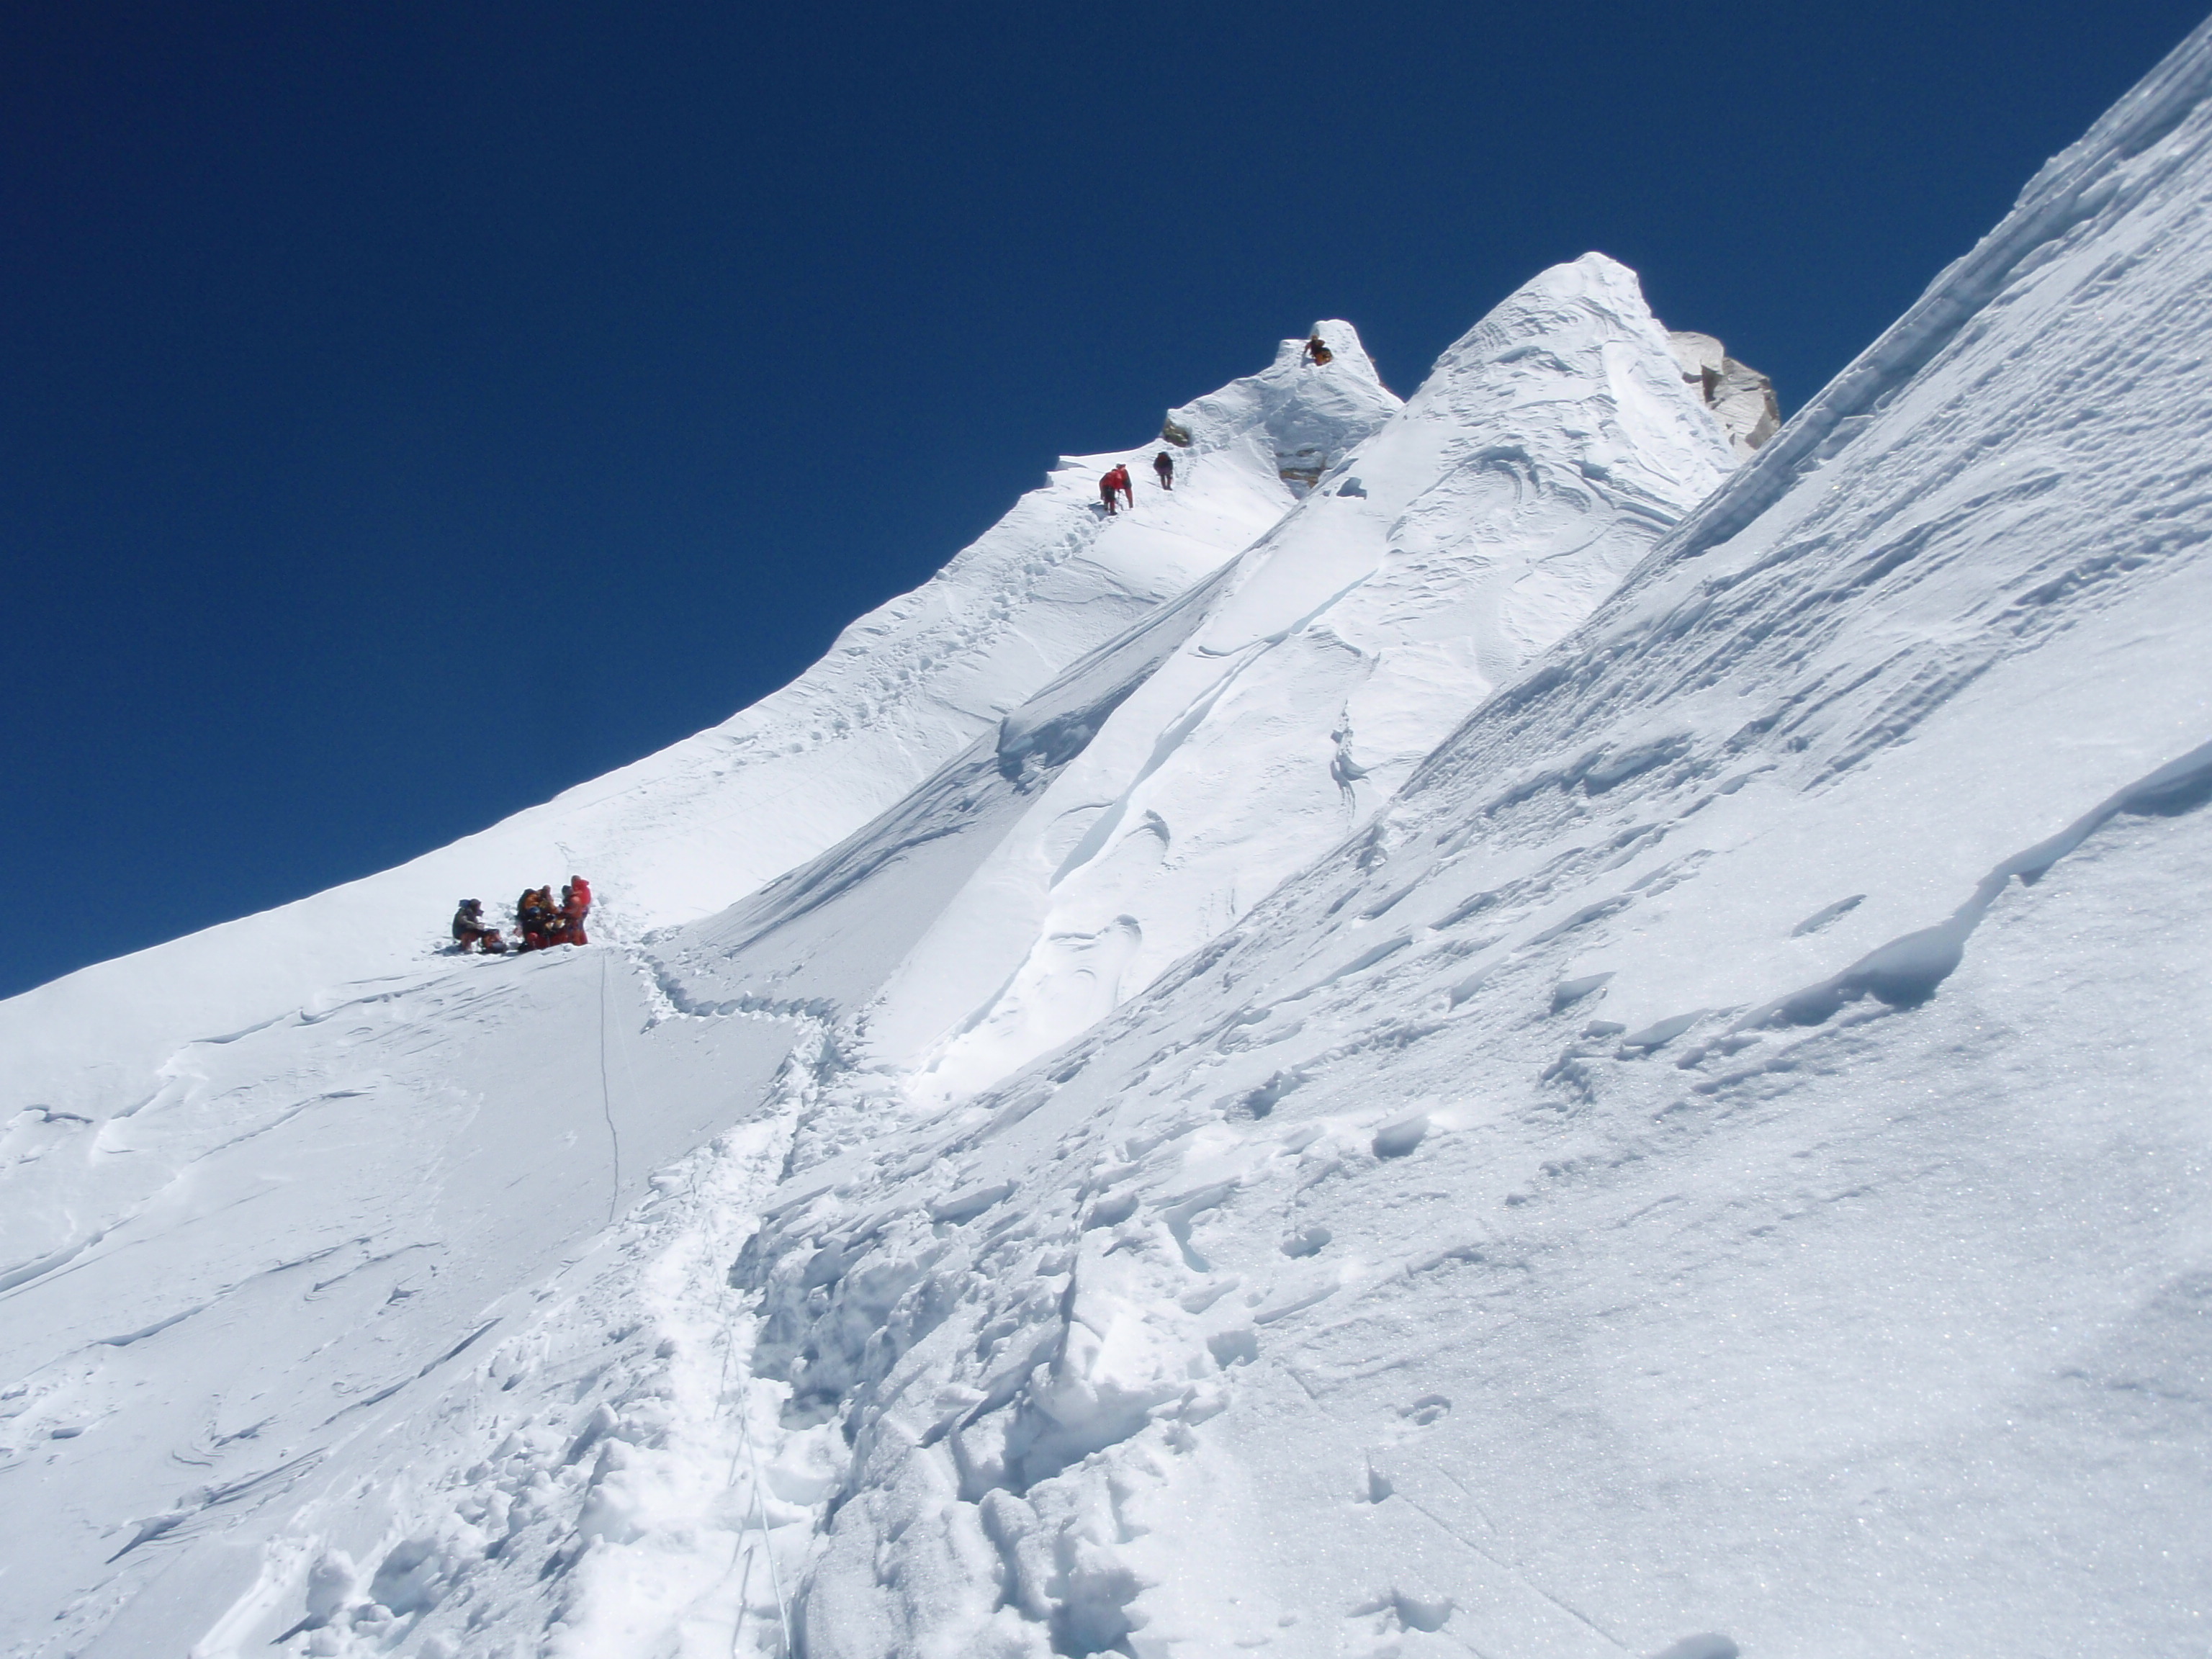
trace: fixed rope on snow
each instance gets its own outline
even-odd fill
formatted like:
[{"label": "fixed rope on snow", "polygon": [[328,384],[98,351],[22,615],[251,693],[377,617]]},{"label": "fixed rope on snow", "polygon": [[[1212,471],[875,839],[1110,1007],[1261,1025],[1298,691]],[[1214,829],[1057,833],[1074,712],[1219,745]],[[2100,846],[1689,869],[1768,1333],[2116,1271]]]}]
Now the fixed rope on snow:
[{"label": "fixed rope on snow", "polygon": [[[732,1453],[725,1487],[734,1487],[740,1457],[747,1461],[752,1479],[751,1499],[744,1522],[740,1524],[737,1548],[742,1556],[744,1530],[757,1519],[762,1550],[766,1555],[772,1592],[776,1601],[785,1659],[793,1653],[788,1607],[782,1594],[765,1511],[764,1486],[755,1449],[750,1437],[746,1402],[740,1402],[738,1413],[739,1443]],[[744,1554],[744,1565],[736,1614],[732,1621],[731,1654],[735,1658],[747,1605],[752,1557]],[[726,1334],[718,1400],[727,1400],[730,1364],[735,1340],[733,1332]]]}]

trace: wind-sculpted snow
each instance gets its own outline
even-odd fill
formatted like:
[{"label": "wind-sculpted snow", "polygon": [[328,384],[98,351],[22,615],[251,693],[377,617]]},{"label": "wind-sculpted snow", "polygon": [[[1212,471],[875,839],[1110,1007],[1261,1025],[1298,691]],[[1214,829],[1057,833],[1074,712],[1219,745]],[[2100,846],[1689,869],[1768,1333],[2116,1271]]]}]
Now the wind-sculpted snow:
[{"label": "wind-sculpted snow", "polygon": [[[1297,370],[1294,356],[1226,392],[1175,493],[1147,489],[1135,514],[1104,520],[1094,482],[1114,456],[1069,462],[935,580],[853,626],[822,665],[724,726],[398,871],[76,975],[1,1006],[0,1473],[39,1484],[46,1498],[0,1504],[0,1595],[10,1640],[119,1654],[238,1595],[257,1571],[253,1546],[313,1482],[347,1516],[331,1523],[356,1551],[376,1548],[380,1511],[356,1500],[395,1476],[379,1444],[472,1351],[514,1322],[507,1303],[544,1288],[675,1159],[757,1114],[784,1052],[813,1030],[806,1008],[787,1000],[686,1019],[651,968],[605,946],[563,958],[460,962],[435,948],[455,897],[581,869],[602,896],[592,931],[605,941],[722,902],[831,844],[975,744],[993,750],[988,774],[1016,797],[1084,737],[1079,708],[1024,734],[1001,720],[1207,576],[1294,502],[1273,459],[1278,442],[1319,432],[1348,447],[1395,407],[1346,325],[1323,325],[1340,352],[1326,381]],[[918,928],[933,915],[927,886],[907,886]],[[328,1646],[340,1626],[322,1617],[302,1636]]]},{"label": "wind-sculpted snow", "polygon": [[[1727,451],[1672,368],[1626,272],[1595,258],[1546,276],[1473,334],[1379,434],[1313,440],[1334,389],[1294,356],[1218,406],[1261,414],[1235,438],[1176,410],[1193,481],[1218,464],[1291,500],[1284,455],[1343,450],[1263,545],[1061,660],[938,752],[900,798],[720,913],[635,943],[518,962],[441,962],[193,1032],[140,1091],[90,1083],[8,1120],[0,1394],[0,1625],[11,1655],[885,1656],[1510,1655],[1523,1659],[2192,1653],[2212,1590],[2212,1122],[2206,1116],[2212,592],[2212,29],[2204,30],[2030,188],[2015,214],[1606,597],[1621,550],[1686,509]],[[1036,995],[1041,1020],[957,1091],[911,1069],[889,1030],[933,961],[958,1016]],[[1118,861],[1123,903],[1048,995],[1016,982],[1063,928],[1033,906]],[[1160,872],[1194,844],[1240,884],[1212,914]],[[1416,659],[1433,697],[1376,692],[1390,656],[1472,640]],[[1572,569],[1516,635],[1526,578]],[[1335,819],[1290,810],[1318,787]]]},{"label": "wind-sculpted snow", "polygon": [[893,809],[861,831],[718,916],[657,938],[652,949],[668,995],[687,1013],[798,1007],[825,1020],[844,1016],[838,1030],[849,1044],[854,1010],[864,1006],[926,932],[939,922],[980,865],[1016,828],[1032,803],[1086,746],[1112,714],[1206,617],[1208,602],[1224,584],[1225,570],[1206,580],[1125,635],[1074,665]]},{"label": "wind-sculpted snow", "polygon": [[[1073,1043],[945,1116],[901,1127],[884,1094],[832,1081],[795,1141],[788,1200],[738,1258],[763,1301],[757,1371],[790,1383],[792,1429],[842,1415],[854,1447],[799,1613],[805,1653],[1756,1653],[2190,1651],[2212,1583],[2207,1297],[2212,1271],[2203,952],[2211,684],[2198,639],[2212,606],[2212,32],[2203,32],[2081,150],[2053,164],[2074,210],[2054,216],[2039,191],[1915,311],[1954,323],[1919,361],[1854,370],[1864,401],[1773,493],[1737,484],[1533,675],[1474,714],[1366,829]],[[2179,85],[2194,94],[2143,128],[2128,117]]]},{"label": "wind-sculpted snow", "polygon": [[1283,340],[1271,368],[1169,412],[1163,431],[1164,442],[1182,452],[1177,465],[1185,471],[1200,459],[1233,449],[1271,469],[1299,495],[1374,431],[1397,404],[1376,398],[1377,377],[1354,330],[1343,322],[1326,321],[1315,325],[1314,333],[1332,353],[1332,362],[1321,373],[1305,362],[1306,341]]},{"label": "wind-sculpted snow", "polygon": [[599,894],[594,933],[626,938],[715,912],[869,823],[1065,668],[1215,569],[1273,525],[1295,500],[1272,459],[1278,440],[1319,432],[1347,447],[1381,423],[1398,402],[1380,383],[1349,325],[1323,324],[1341,351],[1325,383],[1284,362],[1215,394],[1199,430],[1207,453],[1168,495],[1146,485],[1139,511],[1108,520],[1098,507],[1095,478],[1118,459],[1140,465],[1153,448],[1068,460],[936,577],[855,622],[806,675],[720,726],[398,868],[76,974],[0,1005],[0,1042],[12,1062],[0,1079],[0,1117],[40,1104],[98,1116],[147,1088],[167,1055],[198,1036],[279,1018],[315,998],[388,976],[419,976],[461,896],[484,897],[495,917],[523,886],[582,872]]},{"label": "wind-sculpted snow", "polygon": [[1440,738],[1526,660],[1581,621],[1662,532],[1710,492],[1732,463],[1719,427],[1690,392],[1631,271],[1595,254],[1539,276],[1455,344],[1402,411],[1329,471],[1314,494],[1241,559],[1210,596],[1203,625],[1104,720],[1093,741],[1052,782],[895,977],[865,1024],[871,1051],[891,1066],[921,1066],[927,1089],[957,1097],[1080,1031],[1246,912],[1270,889],[1367,819]]}]

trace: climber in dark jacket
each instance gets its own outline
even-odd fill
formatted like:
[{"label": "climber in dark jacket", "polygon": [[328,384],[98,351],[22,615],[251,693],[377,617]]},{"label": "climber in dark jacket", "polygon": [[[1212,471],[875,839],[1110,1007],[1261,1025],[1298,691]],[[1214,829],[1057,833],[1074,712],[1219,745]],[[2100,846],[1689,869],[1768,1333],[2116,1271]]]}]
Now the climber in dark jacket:
[{"label": "climber in dark jacket", "polygon": [[1306,343],[1304,352],[1305,358],[1316,366],[1323,366],[1333,361],[1333,353],[1316,331]]},{"label": "climber in dark jacket", "polygon": [[1164,450],[1157,453],[1152,465],[1161,487],[1164,489],[1173,490],[1174,463],[1169,453]]},{"label": "climber in dark jacket", "polygon": [[556,916],[551,902],[550,887],[525,890],[517,903],[517,925],[522,937],[521,951],[544,950],[551,942],[551,925]]},{"label": "climber in dark jacket", "polygon": [[453,921],[452,933],[461,952],[465,954],[474,945],[483,954],[504,954],[508,948],[499,930],[485,925],[480,899],[467,899],[461,902]]}]

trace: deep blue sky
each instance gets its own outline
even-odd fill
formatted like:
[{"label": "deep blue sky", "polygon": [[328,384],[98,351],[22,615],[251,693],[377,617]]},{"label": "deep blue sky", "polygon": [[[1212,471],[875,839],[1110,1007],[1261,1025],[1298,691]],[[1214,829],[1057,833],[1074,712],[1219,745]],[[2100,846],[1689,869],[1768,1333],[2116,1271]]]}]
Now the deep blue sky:
[{"label": "deep blue sky", "polygon": [[1274,342],[1323,314],[1352,319],[1401,392],[1486,307],[1542,265],[1595,246],[1635,265],[1669,325],[1713,331],[1799,404],[2001,214],[2020,185],[2198,21],[2202,3],[1518,3],[857,6],[185,3],[136,8],[77,0],[0,15],[0,542],[7,556],[0,832],[11,908],[0,942],[0,992],[394,863],[719,720],[801,671],[852,616],[923,579],[1038,479],[1054,457],[1143,441],[1167,407],[1264,363]]}]

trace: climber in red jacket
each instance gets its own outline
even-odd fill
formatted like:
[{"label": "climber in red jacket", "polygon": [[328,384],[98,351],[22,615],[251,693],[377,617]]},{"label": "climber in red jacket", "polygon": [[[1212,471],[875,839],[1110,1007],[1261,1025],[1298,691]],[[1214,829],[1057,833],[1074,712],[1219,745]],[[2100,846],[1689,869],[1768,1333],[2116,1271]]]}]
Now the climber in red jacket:
[{"label": "climber in red jacket", "polygon": [[583,924],[591,907],[592,895],[588,882],[581,876],[573,876],[562,890],[560,912],[567,924],[562,935],[563,942],[577,945],[587,945],[588,940]]},{"label": "climber in red jacket", "polygon": [[1102,477],[1099,486],[1103,503],[1108,514],[1112,515],[1117,512],[1117,495],[1126,498],[1127,505],[1133,508],[1133,490],[1126,465],[1118,464]]}]

